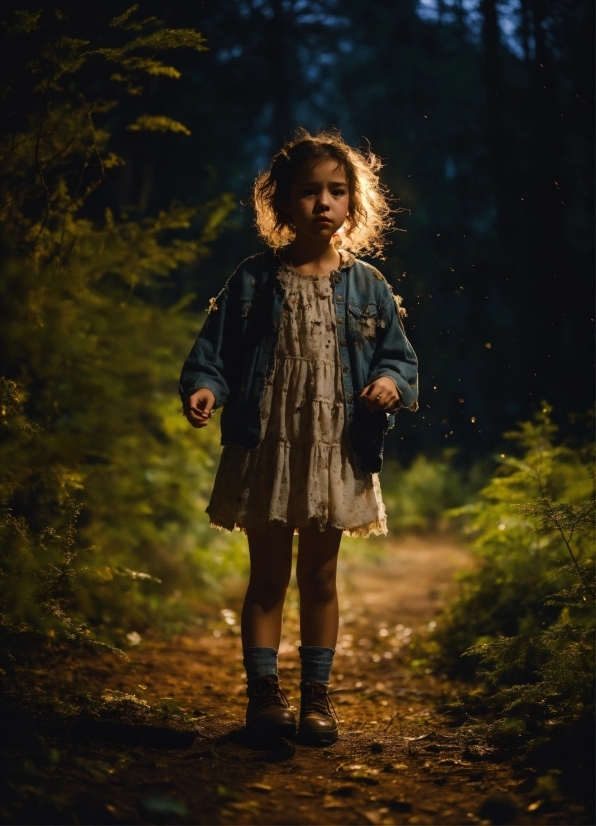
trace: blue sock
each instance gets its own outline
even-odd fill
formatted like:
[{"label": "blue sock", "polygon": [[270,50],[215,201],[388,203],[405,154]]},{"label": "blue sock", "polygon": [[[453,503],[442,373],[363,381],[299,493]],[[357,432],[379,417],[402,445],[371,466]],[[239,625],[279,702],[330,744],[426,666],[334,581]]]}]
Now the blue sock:
[{"label": "blue sock", "polygon": [[327,684],[330,682],[330,676],[335,650],[330,648],[314,646],[302,646],[298,648],[301,661],[301,680],[313,680]]},{"label": "blue sock", "polygon": [[267,647],[251,647],[243,650],[243,662],[249,683],[259,677],[272,674],[277,676],[278,652],[276,649]]}]

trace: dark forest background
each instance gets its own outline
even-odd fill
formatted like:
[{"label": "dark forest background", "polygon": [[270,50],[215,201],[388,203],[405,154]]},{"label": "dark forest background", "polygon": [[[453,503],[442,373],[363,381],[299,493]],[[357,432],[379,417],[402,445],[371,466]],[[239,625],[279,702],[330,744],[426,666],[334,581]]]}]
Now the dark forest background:
[{"label": "dark forest background", "polygon": [[[164,307],[193,292],[193,309],[200,311],[242,258],[259,250],[249,203],[252,180],[295,127],[339,126],[348,142],[367,145],[385,159],[384,179],[402,211],[382,268],[409,311],[408,330],[421,362],[421,412],[417,417],[402,416],[388,452],[408,458],[451,443],[474,455],[494,446],[503,431],[532,413],[544,398],[553,404],[558,421],[589,408],[593,400],[593,4],[579,0],[520,0],[516,2],[387,2],[280,0],[209,0],[200,3],[142,4],[142,16],[157,15],[167,27],[195,28],[205,37],[205,52],[181,51],[175,60],[182,77],[151,75],[142,95],[127,94],[125,104],[98,117],[110,127],[112,151],[125,159],[86,200],[85,214],[98,219],[108,205],[118,216],[153,217],[174,200],[194,208],[230,193],[235,204],[207,255],[178,270],[161,296]],[[71,38],[91,38],[128,6],[114,1],[95,6],[82,2],[67,6],[60,22],[43,13],[33,47],[60,33]],[[126,130],[139,115],[164,111],[187,128],[181,132]],[[14,56],[8,43],[4,63],[9,74],[16,73],[24,55]],[[89,92],[102,81],[89,70],[82,83]]]},{"label": "dark forest background", "polygon": [[[411,456],[450,443],[476,454],[494,446],[504,430],[533,413],[543,398],[553,403],[559,422],[593,404],[593,241],[593,7],[592,3],[531,0],[512,2],[342,2],[208,0],[200,4],[144,5],[171,25],[196,27],[205,37],[209,52],[182,55],[180,81],[155,79],[149,104],[186,124],[192,135],[115,133],[116,146],[128,161],[93,197],[90,209],[109,203],[141,215],[153,215],[174,198],[190,204],[202,203],[230,191],[237,205],[208,257],[176,276],[169,298],[196,292],[196,310],[202,309],[241,259],[259,250],[248,201],[253,178],[298,124],[313,130],[326,125],[338,126],[350,143],[370,146],[385,159],[384,180],[404,210],[381,268],[409,309],[408,331],[421,360],[421,413],[402,417],[389,450]],[[146,102],[132,99],[124,114],[141,113]]]}]

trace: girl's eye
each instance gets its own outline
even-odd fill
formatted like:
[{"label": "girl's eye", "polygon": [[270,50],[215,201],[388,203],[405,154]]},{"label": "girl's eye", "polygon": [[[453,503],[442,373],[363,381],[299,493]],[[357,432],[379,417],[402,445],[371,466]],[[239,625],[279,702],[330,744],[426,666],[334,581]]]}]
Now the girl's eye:
[{"label": "girl's eye", "polygon": [[346,194],[346,191],[343,189],[338,189],[340,190],[336,190],[332,193],[336,196],[342,196]]}]

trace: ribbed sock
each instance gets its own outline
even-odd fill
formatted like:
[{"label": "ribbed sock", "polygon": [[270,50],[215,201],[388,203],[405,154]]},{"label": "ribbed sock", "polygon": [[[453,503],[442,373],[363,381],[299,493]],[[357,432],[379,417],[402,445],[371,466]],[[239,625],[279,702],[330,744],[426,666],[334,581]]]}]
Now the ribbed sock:
[{"label": "ribbed sock", "polygon": [[265,675],[272,674],[277,675],[278,661],[278,652],[276,649],[267,647],[251,647],[243,650],[243,662],[246,672],[248,682]]},{"label": "ribbed sock", "polygon": [[299,646],[299,652],[301,663],[301,680],[315,680],[327,684],[330,682],[330,676],[335,650],[330,648],[314,646]]}]

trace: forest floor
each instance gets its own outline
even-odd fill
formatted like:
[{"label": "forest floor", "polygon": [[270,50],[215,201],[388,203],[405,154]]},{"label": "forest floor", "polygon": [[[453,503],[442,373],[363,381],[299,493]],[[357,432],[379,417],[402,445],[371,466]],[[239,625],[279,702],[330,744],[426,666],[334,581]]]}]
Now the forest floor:
[{"label": "forest floor", "polygon": [[[332,747],[314,748],[291,742],[250,743],[242,728],[246,699],[237,620],[241,596],[238,588],[190,630],[169,640],[145,638],[130,650],[126,661],[107,654],[52,655],[51,669],[41,660],[29,677],[28,696],[62,697],[60,710],[45,717],[5,713],[0,751],[4,789],[0,798],[0,821],[5,823],[124,824],[456,824],[479,823],[558,824],[590,823],[582,806],[557,792],[556,777],[539,777],[531,767],[506,759],[474,733],[473,721],[452,711],[460,688],[444,675],[435,675],[415,653],[446,598],[454,592],[454,574],[473,564],[468,554],[447,537],[375,541],[367,557],[348,552],[340,571],[342,623],[332,682],[333,698],[340,720],[340,739]],[[294,706],[299,704],[298,628],[296,591],[291,589],[280,656],[281,683]]]}]

